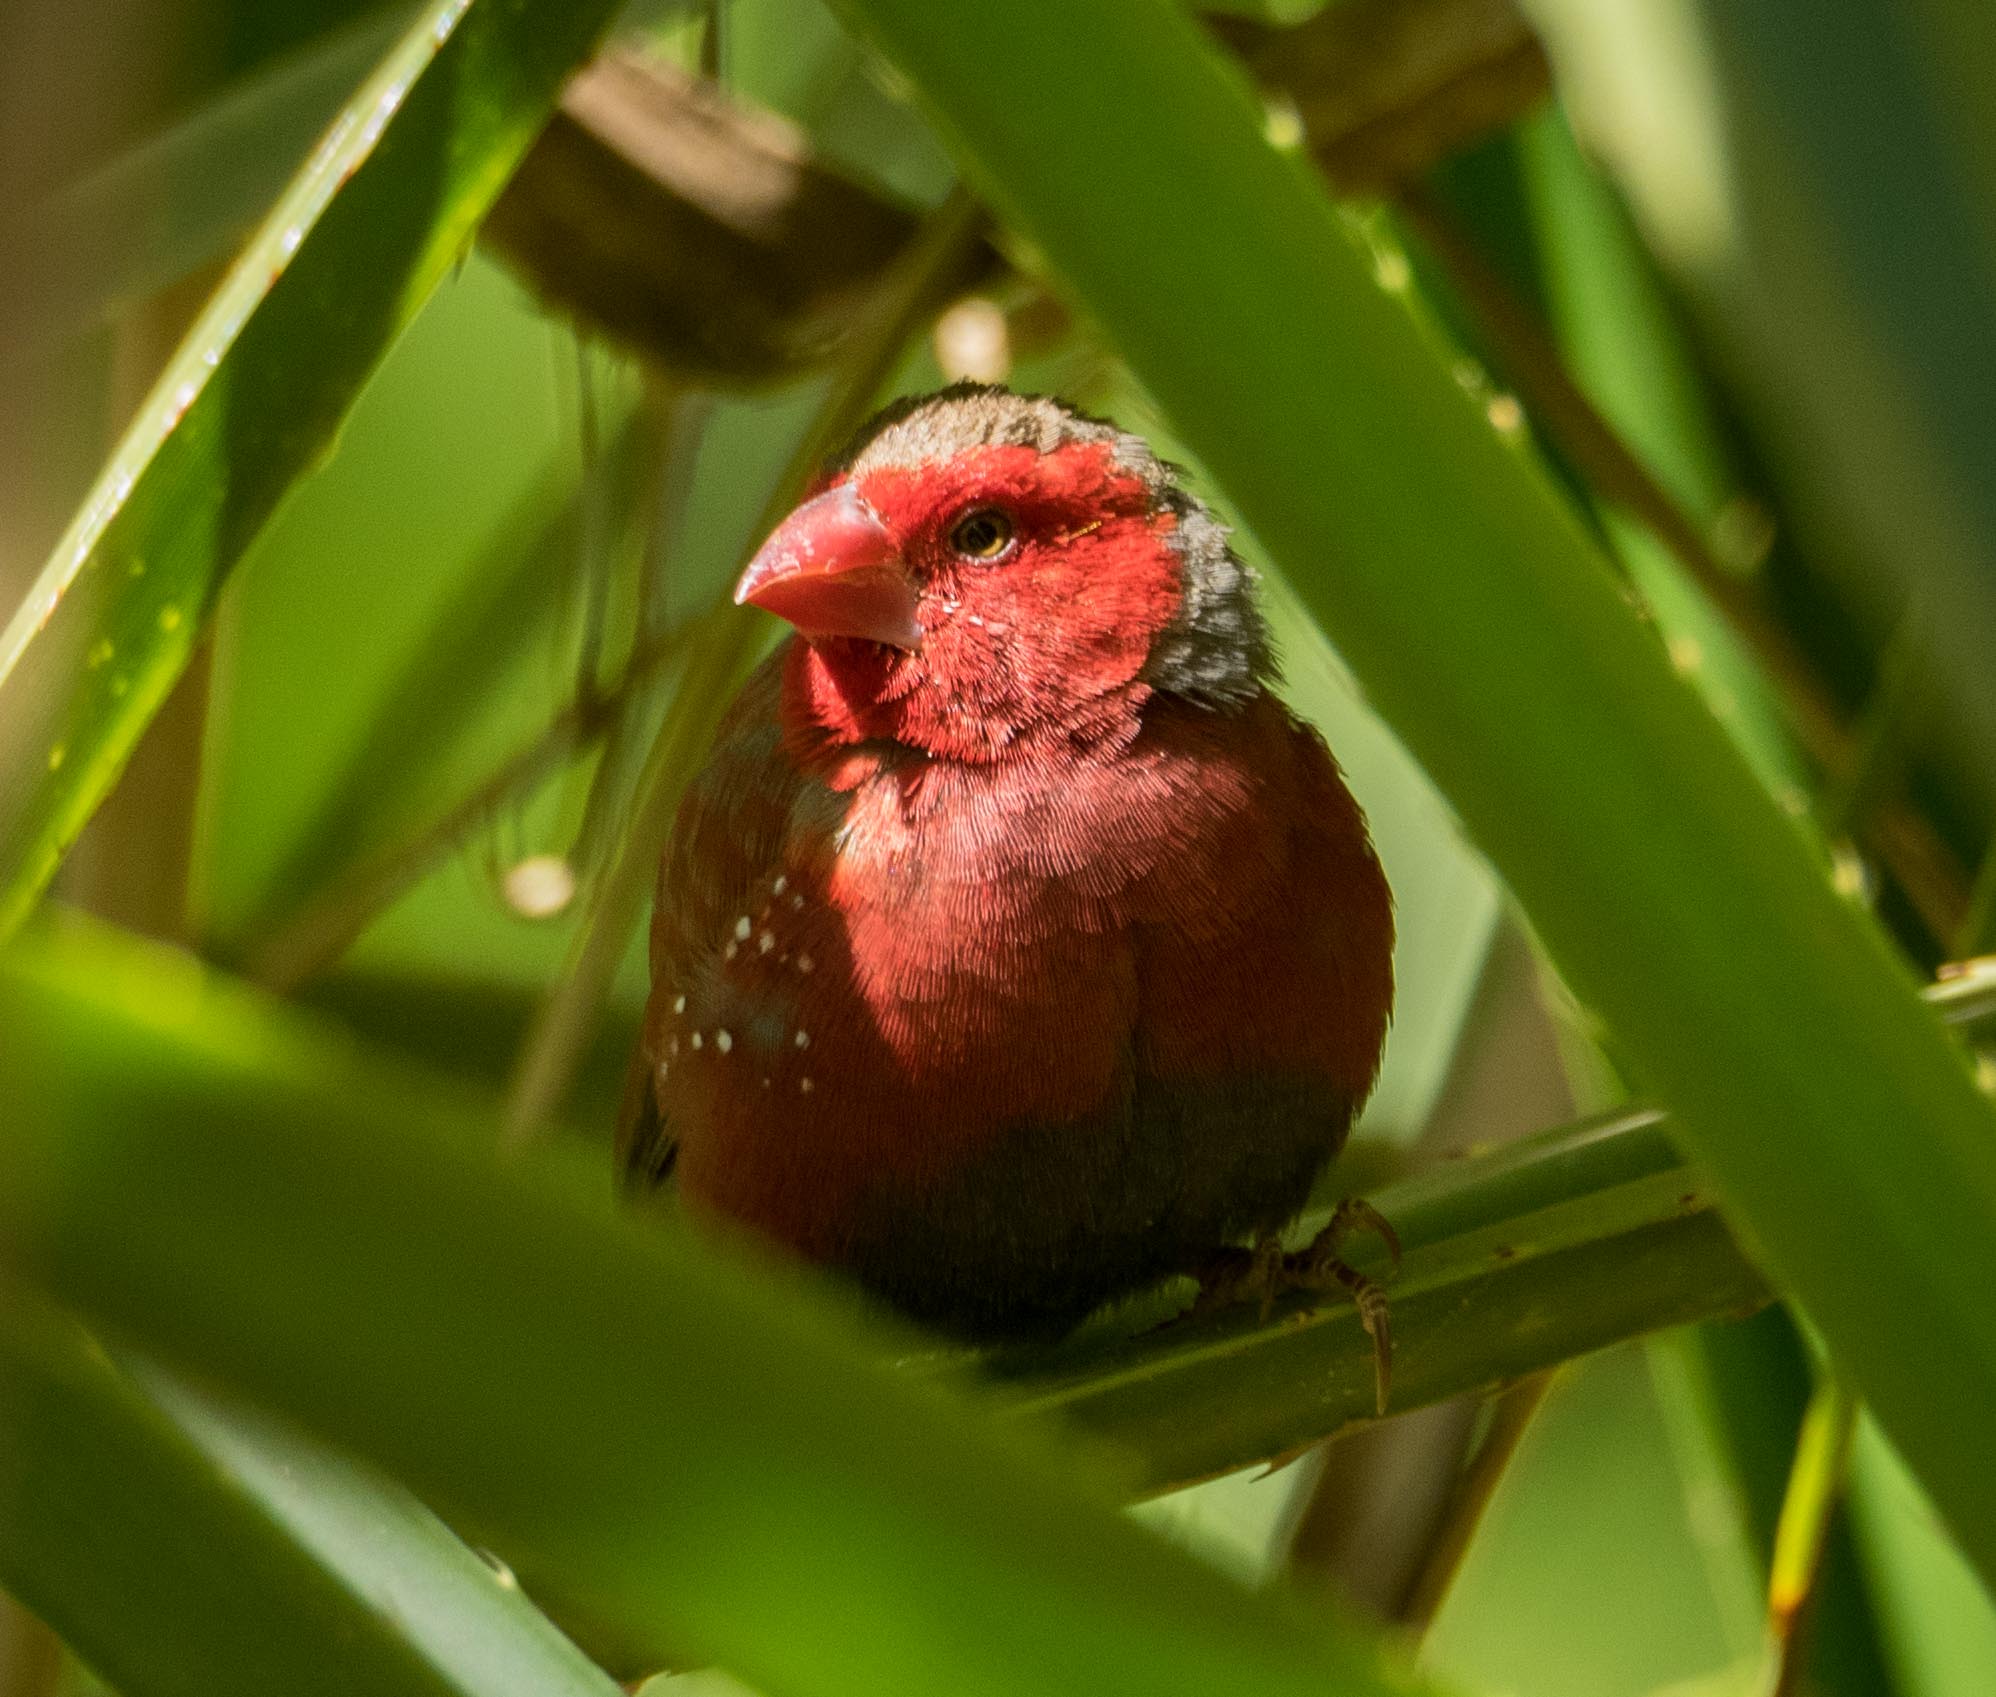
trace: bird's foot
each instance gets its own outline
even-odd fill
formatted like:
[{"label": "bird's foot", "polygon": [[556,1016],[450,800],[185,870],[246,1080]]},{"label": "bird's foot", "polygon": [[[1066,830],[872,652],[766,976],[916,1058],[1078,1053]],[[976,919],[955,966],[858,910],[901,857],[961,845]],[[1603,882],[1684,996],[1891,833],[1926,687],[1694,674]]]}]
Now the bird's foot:
[{"label": "bird's foot", "polygon": [[1342,1257],[1341,1250],[1354,1231],[1372,1231],[1386,1246],[1394,1274],[1400,1269],[1401,1248],[1395,1228],[1370,1203],[1358,1198],[1346,1198],[1337,1205],[1327,1223],[1305,1249],[1285,1258],[1283,1271],[1292,1288],[1324,1290],[1336,1285],[1349,1295],[1374,1346],[1376,1405],[1378,1415],[1385,1415],[1390,1391],[1392,1352],[1389,1306],[1381,1283],[1351,1267]]},{"label": "bird's foot", "polygon": [[1349,1197],[1337,1205],[1327,1223],[1304,1249],[1286,1254],[1273,1234],[1260,1236],[1251,1248],[1230,1247],[1217,1250],[1194,1271],[1200,1287],[1189,1314],[1196,1315],[1257,1298],[1265,1322],[1276,1298],[1291,1291],[1341,1289],[1349,1295],[1374,1346],[1377,1413],[1385,1414],[1390,1390],[1392,1347],[1388,1301],[1380,1282],[1353,1268],[1342,1258],[1342,1247],[1355,1231],[1369,1230],[1381,1238],[1397,1273],[1402,1251],[1394,1227],[1369,1202]]},{"label": "bird's foot", "polygon": [[1252,1298],[1259,1298],[1261,1320],[1266,1321],[1275,1297],[1288,1287],[1282,1282],[1287,1259],[1279,1238],[1271,1233],[1259,1236],[1251,1248],[1230,1245],[1215,1250],[1193,1270],[1200,1287],[1188,1314],[1195,1315],[1229,1307]]}]

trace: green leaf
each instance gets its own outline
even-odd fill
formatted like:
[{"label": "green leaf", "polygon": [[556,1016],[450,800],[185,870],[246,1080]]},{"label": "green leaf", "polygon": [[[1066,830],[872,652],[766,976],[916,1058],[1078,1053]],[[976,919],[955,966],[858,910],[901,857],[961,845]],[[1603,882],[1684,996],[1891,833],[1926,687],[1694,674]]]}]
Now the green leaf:
[{"label": "green leaf", "polygon": [[946,15],[915,0],[844,0],[918,88],[970,169],[1105,329],[1329,632],[1362,683],[1507,878],[1564,972],[1679,1118],[1679,1132],[1775,1271],[1799,1295],[1986,1575],[1996,1576],[1996,1480],[1979,1439],[1996,1392],[1996,1117],[1880,933],[1832,892],[1797,831],[1679,679],[1556,492],[1490,429],[1344,233],[1319,184],[1266,141],[1257,104],[1224,71],[1189,19],[1140,0],[1037,0]]},{"label": "green leaf", "polygon": [[248,246],[160,379],[79,515],[0,639],[0,720],[11,719],[13,771],[0,784],[0,937],[11,931],[46,884],[67,845],[110,785],[181,668],[227,576],[293,483],[326,451],[347,407],[385,349],[456,260],[572,70],[616,8],[606,0],[434,0],[354,99]]},{"label": "green leaf", "polygon": [[1936,1518],[1930,1502],[1874,1423],[1860,1422],[1851,1485],[1851,1508],[1866,1569],[1882,1620],[1887,1652],[1900,1689],[1917,1697],[1979,1697],[1996,1687],[1996,1607]]},{"label": "green leaf", "polygon": [[242,1390],[380,1462],[512,1563],[536,1595],[579,1602],[583,1616],[643,1648],[711,1658],[774,1694],[933,1693],[1383,1693],[1416,1689],[1365,1640],[1238,1587],[1116,1515],[1111,1493],[1022,1431],[1000,1431],[941,1388],[896,1372],[803,1282],[710,1251],[668,1222],[616,1216],[601,1168],[498,1160],[492,1104],[358,1054],[171,952],[88,932],[16,946],[0,964],[0,1257],[150,1349]]},{"label": "green leaf", "polygon": [[[1561,113],[1549,108],[1520,127],[1517,156],[1552,319],[1577,378],[1700,531],[1716,535],[1728,505],[1742,499],[1713,400],[1620,204],[1582,156]],[[1790,1317],[1773,1309],[1743,1326],[1689,1328],[1657,1341],[1651,1363],[1689,1497],[1701,1490],[1733,1511],[1722,1524],[1737,1537],[1703,1539],[1716,1597],[1749,1613],[1733,1623],[1736,1648],[1743,1657],[1762,1651],[1775,1524],[1812,1386],[1807,1359]],[[1605,503],[1597,503],[1611,544],[1643,594],[1674,659],[1775,796],[1800,810],[1809,778],[1783,723],[1780,703],[1736,637],[1686,572],[1652,534]],[[1833,1527],[1801,1653],[1810,1683],[1825,1697],[1876,1697],[1893,1689],[1876,1644],[1876,1622],[1843,1517]]]},{"label": "green leaf", "polygon": [[69,1646],[127,1697],[271,1697],[350,1697],[615,1697],[617,1686],[567,1642],[508,1581],[405,1493],[354,1465],[151,1372],[131,1377],[73,1322],[13,1292],[0,1306],[0,1582],[62,1634]]},{"label": "green leaf", "polygon": [[[1252,1610],[1113,1526],[1102,1505],[1291,1452],[1369,1414],[1372,1349],[1344,1302],[1288,1303],[1273,1325],[1238,1310],[1124,1337],[1175,1306],[1170,1295],[1049,1360],[1015,1365],[994,1393],[1009,1416],[1087,1436],[1106,1471],[1085,1485],[879,1360],[813,1289],[719,1265],[670,1225],[610,1218],[599,1156],[583,1170],[495,1163],[496,1107],[324,1034],[168,951],[91,934],[18,944],[0,963],[0,1085],[21,1109],[0,1123],[0,1256],[109,1323],[387,1464],[528,1569],[530,1585],[621,1646],[691,1646],[784,1691],[1195,1689],[1221,1656],[1243,1654],[1234,1690],[1288,1690],[1355,1650],[1305,1649],[1279,1614]],[[1408,1250],[1393,1296],[1397,1411],[1490,1385],[1655,1326],[1751,1308],[1764,1294],[1651,1111],[1634,1111],[1453,1163],[1379,1193]],[[152,1472],[68,1451],[28,1464],[66,1423],[38,1423],[12,1476],[46,1482],[70,1466],[133,1492],[132,1515],[147,1515]],[[295,1515],[268,1500],[279,1482],[243,1485],[345,1574],[355,1566],[312,1530],[359,1489],[336,1473]],[[1996,1024],[1996,981],[1964,980],[1941,992],[1949,1018]],[[1071,1688],[1012,1644],[1017,1609],[1044,1623],[1046,1655],[1074,1659]],[[221,1427],[180,1419],[194,1440],[247,1480],[255,1457]],[[912,1354],[924,1377],[955,1380],[961,1356]],[[931,1636],[946,1618],[959,1661],[944,1668]],[[274,1452],[286,1477],[331,1466]],[[1248,1653],[1234,1632],[1273,1635]]]}]

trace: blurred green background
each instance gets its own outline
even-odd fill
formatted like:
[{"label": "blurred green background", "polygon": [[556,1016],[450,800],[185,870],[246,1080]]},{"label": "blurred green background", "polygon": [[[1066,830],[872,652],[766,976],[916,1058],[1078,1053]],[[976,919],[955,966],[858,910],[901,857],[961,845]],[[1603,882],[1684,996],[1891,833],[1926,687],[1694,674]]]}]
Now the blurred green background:
[{"label": "blurred green background", "polygon": [[[509,1125],[554,1124],[585,1172],[600,1166],[646,984],[633,867],[654,862],[661,806],[696,756],[725,681],[774,634],[712,609],[813,458],[879,400],[968,374],[1058,391],[1152,434],[1224,511],[1228,501],[1047,253],[961,189],[939,100],[815,0],[723,0],[620,15],[614,38],[787,123],[774,140],[899,218],[892,252],[822,256],[846,282],[788,348],[644,345],[564,281],[532,219],[603,217],[530,159],[484,240],[452,236],[429,295],[413,285],[320,444],[254,417],[226,452],[272,463],[274,513],[236,565],[218,547],[185,628],[187,669],[55,882],[55,901],[181,945],[304,1006],[331,1031],[480,1091]],[[1994,40],[1973,7],[1832,5],[1826,17],[1650,2],[1623,13],[1449,0],[1334,0],[1326,7],[1226,7],[1205,20],[1232,81],[1254,85],[1272,145],[1337,191],[1346,235],[1452,383],[1589,537],[1779,807],[1806,821],[1824,879],[1874,911],[1915,973],[1992,948],[1991,499]],[[1409,1619],[1421,1666],[1451,1689],[1577,1697],[1768,1690],[1767,1568],[1802,1411],[1822,1376],[1817,1338],[1779,1307],[1590,1354],[1532,1383],[1511,1427],[1465,1403],[1360,1432],[1287,1468],[1175,1491],[1133,1512],[1225,1573],[1346,1615]],[[21,1],[0,22],[0,603],[22,601],[232,255],[416,13],[407,6]],[[1646,1068],[1563,987],[1522,909],[1337,654],[1312,595],[1241,526],[1242,547],[1264,570],[1291,703],[1323,729],[1371,817],[1400,913],[1397,1021],[1351,1165],[1367,1184],[1625,1103]],[[1996,1613],[1888,1439],[1861,1418],[1789,1690],[1964,1697],[1996,1690]],[[97,659],[86,584],[0,691],[0,817],[29,842],[69,679],[110,679],[133,647]],[[0,1693],[91,1689],[90,1675],[17,1606],[0,1641]],[[541,115],[505,78],[498,32],[460,87],[516,101],[523,149]],[[3,1579],[28,1601],[62,1528],[9,1538]],[[661,317],[763,286],[754,270],[682,283]],[[133,1615],[121,1690],[192,1688],[146,1675],[147,1610]],[[1486,1491],[1438,1508],[1485,1428]],[[1430,1622],[1393,1577],[1413,1562],[1441,1575]],[[20,1422],[0,1441],[0,1482],[38,1472]],[[466,169],[471,223],[512,166],[494,141],[490,183]],[[119,1349],[198,1354],[122,1318]],[[121,1637],[108,1580],[84,1660]],[[771,276],[799,257],[765,229]]]}]

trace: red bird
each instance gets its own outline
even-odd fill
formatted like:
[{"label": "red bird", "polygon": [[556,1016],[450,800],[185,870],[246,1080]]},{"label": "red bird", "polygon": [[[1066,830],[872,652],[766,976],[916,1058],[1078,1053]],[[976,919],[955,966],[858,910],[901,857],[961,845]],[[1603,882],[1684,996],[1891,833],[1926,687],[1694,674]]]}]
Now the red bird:
[{"label": "red bird", "polygon": [[[1140,439],[1051,400],[962,385],[883,412],[760,549],[735,592],[796,628],[745,687],[683,804],[662,866],[650,944],[653,983],[640,1051],[648,1098],[623,1135],[620,1164],[641,1187],[675,1172],[682,1197],[834,1267],[919,1321],[982,1341],[1060,1332],[1106,1301],[1202,1267],[1230,1292],[1281,1269],[1273,1234],[1298,1213],[1375,1079],[1391,1007],[1392,902],[1362,816],[1323,743],[1268,691],[1273,663],[1253,584],[1222,526]],[[1335,1233],[1286,1268],[1299,1281],[1356,1283],[1385,1360],[1378,1294],[1336,1260]],[[1384,1224],[1359,1204],[1339,1218]],[[1247,1236],[1258,1252],[1214,1253]]]}]

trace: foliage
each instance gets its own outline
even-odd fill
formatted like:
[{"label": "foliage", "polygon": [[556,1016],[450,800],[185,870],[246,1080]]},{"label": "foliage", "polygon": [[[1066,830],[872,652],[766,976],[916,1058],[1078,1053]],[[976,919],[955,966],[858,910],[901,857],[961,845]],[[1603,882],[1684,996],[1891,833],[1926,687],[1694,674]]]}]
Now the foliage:
[{"label": "foliage", "polygon": [[[712,1661],[769,1692],[1651,1690],[1668,1683],[1953,1697],[1996,1681],[1996,1497],[1980,1441],[1996,1399],[1996,1127],[1949,1021],[1986,1041],[1988,977],[1916,980],[1990,935],[1992,751],[1972,634],[1989,583],[1972,422],[1985,410],[1987,105],[1966,7],[1914,25],[1872,0],[1840,0],[1816,56],[1783,27],[1650,0],[1618,12],[1449,0],[1229,4],[1215,20],[1139,0],[944,8],[895,0],[744,0],[626,20],[645,53],[717,79],[749,115],[631,49],[555,99],[612,8],[440,0],[396,31],[372,15],[196,91],[54,195],[0,173],[0,239],[28,257],[0,294],[0,440],[48,435],[0,553],[0,904],[0,1582],[119,1691],[602,1692],[639,1672]],[[823,1280],[610,1204],[602,1151],[642,990],[641,895],[675,796],[765,631],[724,600],[736,565],[834,442],[878,400],[976,367],[1124,416],[1192,466],[1266,576],[1293,702],[1323,727],[1372,815],[1401,909],[1400,1016],[1380,1092],[1334,1185],[1369,1189],[1402,1231],[1395,1412],[1371,1423],[1368,1345],[1348,1309],[1294,1303],[1156,1328],[1183,1296],[1167,1289],[1050,1350],[973,1360],[908,1337]],[[1284,1527],[1360,1511],[1316,1463],[1245,1481],[1341,1433],[1367,1444],[1407,1547],[1348,1553],[1342,1579],[1405,1557],[1440,1616],[1326,1608]],[[131,295],[228,259],[104,467],[78,427],[176,309]],[[1453,1161],[1436,1157],[1461,1111],[1545,1080],[1598,1114]],[[1481,1429],[1465,1399],[1687,1321],[1651,1357],[1570,1368],[1523,1442],[1537,1389]],[[383,55],[302,164],[300,112]],[[1875,37],[1886,136],[1840,100]],[[1497,969],[1517,911],[1544,949],[1522,990]],[[162,904],[127,899],[170,840],[193,843]],[[190,4],[160,28],[233,39],[228,6]],[[64,902],[110,910],[186,951],[76,918]],[[1740,287],[1743,263],[1779,271],[1782,311]]]}]

